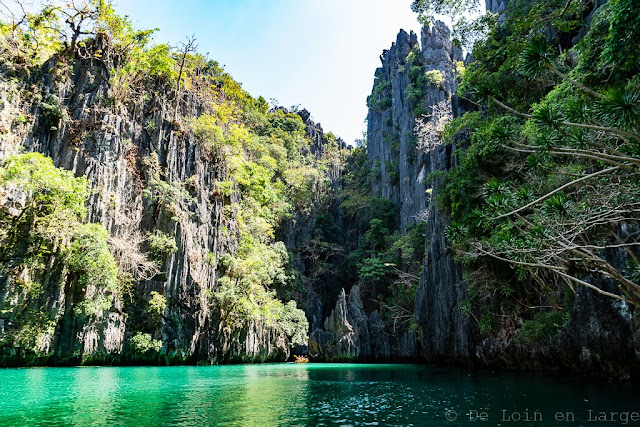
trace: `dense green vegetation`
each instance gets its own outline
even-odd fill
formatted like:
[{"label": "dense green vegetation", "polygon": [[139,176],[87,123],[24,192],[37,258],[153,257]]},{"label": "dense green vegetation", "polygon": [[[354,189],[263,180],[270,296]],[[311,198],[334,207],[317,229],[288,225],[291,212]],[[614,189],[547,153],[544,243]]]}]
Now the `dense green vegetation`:
[{"label": "dense green vegetation", "polygon": [[387,76],[386,77],[381,69],[376,72],[372,94],[367,99],[367,105],[369,109],[382,112],[390,108],[392,104],[391,91],[391,82]]},{"label": "dense green vegetation", "polygon": [[[470,28],[476,29],[472,63],[467,65],[459,94],[477,104],[477,110],[454,120],[445,131],[445,139],[467,147],[458,153],[459,166],[446,175],[441,204],[453,216],[447,234],[465,264],[472,298],[466,309],[477,318],[482,332],[489,334],[525,319],[520,335],[521,342],[545,342],[562,325],[576,286],[587,286],[603,294],[636,305],[640,304],[640,270],[637,233],[640,222],[640,87],[638,1],[614,0],[596,9],[589,27],[587,17],[594,9],[594,2],[539,0],[532,2],[510,0],[504,21],[490,14],[471,25],[461,21],[458,36],[470,36]],[[475,1],[415,1],[414,8],[426,17],[434,11],[456,14]],[[610,290],[608,283],[616,283],[620,292]]]},{"label": "dense green vegetation", "polygon": [[4,338],[13,341],[16,346],[37,351],[43,348],[46,336],[52,334],[55,324],[44,304],[43,294],[46,290],[41,282],[49,272],[52,258],[60,260],[58,272],[62,281],[66,274],[76,277],[73,286],[91,296],[78,306],[80,315],[95,316],[110,308],[114,297],[119,298],[126,283],[121,280],[115,260],[108,248],[108,234],[102,225],[83,223],[86,210],[85,204],[89,195],[88,184],[86,178],[75,178],[71,172],[55,168],[51,159],[37,153],[29,153],[8,158],[0,168],[0,193],[4,199],[4,209],[0,210],[0,258],[2,273],[10,276],[22,289],[20,303],[2,309],[21,317],[27,317],[21,327],[12,335]]},{"label": "dense green vegetation", "polygon": [[365,144],[352,150],[339,182],[338,193],[328,203],[322,214],[317,217],[311,238],[300,249],[306,264],[306,275],[311,289],[323,297],[329,309],[333,308],[340,289],[348,290],[357,284],[366,311],[380,310],[391,334],[398,336],[409,328],[415,328],[414,315],[414,303],[425,252],[425,222],[419,222],[405,230],[400,229],[398,207],[389,199],[378,197],[372,192],[372,183],[381,178],[369,165]]},{"label": "dense green vegetation", "polygon": [[425,73],[424,58],[420,49],[420,46],[416,44],[406,58],[407,62],[406,66],[410,82],[405,95],[406,99],[410,104],[415,117],[419,117],[428,112],[423,104],[425,85],[428,81],[430,85],[438,86],[442,80],[442,76],[438,70],[432,70]]}]

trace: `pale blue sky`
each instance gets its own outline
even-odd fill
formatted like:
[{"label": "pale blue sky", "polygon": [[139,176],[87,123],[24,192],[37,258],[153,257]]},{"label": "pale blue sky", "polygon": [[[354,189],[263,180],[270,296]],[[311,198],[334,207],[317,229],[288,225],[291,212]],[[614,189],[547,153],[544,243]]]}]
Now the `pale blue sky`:
[{"label": "pale blue sky", "polygon": [[155,41],[176,45],[190,35],[195,35],[201,52],[216,60],[255,97],[262,95],[267,100],[274,98],[286,107],[299,104],[310,111],[316,121],[321,123],[325,131],[331,131],[351,143],[365,131],[366,99],[372,88],[374,71],[380,65],[379,56],[383,50],[390,47],[400,29],[419,31],[420,27],[415,14],[410,10],[411,0],[116,0],[118,13],[129,15],[136,28],[160,28]]}]

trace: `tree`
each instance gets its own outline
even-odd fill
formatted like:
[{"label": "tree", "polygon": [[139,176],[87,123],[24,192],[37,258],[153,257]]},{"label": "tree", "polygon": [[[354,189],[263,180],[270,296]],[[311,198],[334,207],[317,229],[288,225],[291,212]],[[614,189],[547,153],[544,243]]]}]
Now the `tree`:
[{"label": "tree", "polygon": [[454,42],[460,46],[471,48],[474,41],[480,39],[497,20],[498,16],[491,13],[490,12],[480,16],[480,0],[414,0],[411,7],[414,12],[418,13],[419,19],[423,24],[428,25],[433,23],[437,17],[437,15],[450,17],[453,25],[453,34]]},{"label": "tree", "polygon": [[51,159],[39,153],[29,153],[8,158],[0,169],[0,193],[3,203],[0,212],[0,223],[2,229],[0,233],[1,261],[8,262],[18,253],[25,253],[17,248],[21,245],[27,244],[27,252],[36,255],[56,250],[70,240],[72,232],[82,221],[86,212],[85,204],[89,194],[87,178],[75,178],[71,172],[55,168]]},{"label": "tree", "polygon": [[418,13],[420,20],[427,24],[432,22],[436,15],[444,15],[452,17],[456,23],[460,18],[461,16],[479,10],[479,0],[415,0],[411,7],[414,12]]},{"label": "tree", "polygon": [[177,118],[179,106],[180,98],[181,82],[185,64],[188,55],[191,53],[196,51],[198,47],[194,36],[192,36],[186,40],[186,42],[181,43],[181,47],[179,55],[180,59],[179,72],[178,71],[177,84],[175,94],[175,105],[173,119],[174,123]]},{"label": "tree", "polygon": [[48,5],[52,10],[57,10],[62,16],[70,31],[68,43],[68,50],[74,53],[78,41],[81,36],[86,36],[95,34],[91,27],[97,23],[102,10],[105,6],[105,2],[102,0],[96,2],[85,0],[69,0],[63,5],[53,0],[49,0]]},{"label": "tree", "polygon": [[[540,0],[522,9],[508,8],[504,20],[495,23],[488,37],[475,45],[473,63],[468,64],[460,94],[471,98],[486,112],[484,117],[471,115],[455,120],[444,133],[471,139],[459,167],[447,176],[448,202],[453,211],[453,220],[447,234],[469,267],[493,276],[496,284],[506,276],[490,266],[509,264],[515,273],[509,280],[537,288],[535,295],[539,297],[563,286],[583,285],[607,296],[640,305],[640,266],[638,262],[640,211],[640,86],[637,81],[640,68],[610,54],[614,39],[640,40],[637,28],[616,26],[611,17],[633,15],[633,6],[624,1],[613,1],[595,11],[591,29],[576,46],[566,42],[577,34],[590,7],[581,3]],[[616,282],[622,293],[613,293],[599,287],[597,278],[610,279]],[[613,253],[625,253],[627,265],[612,261]],[[638,53],[631,48],[631,58]],[[425,10],[435,7],[432,1]],[[447,10],[460,13],[453,7]]]}]

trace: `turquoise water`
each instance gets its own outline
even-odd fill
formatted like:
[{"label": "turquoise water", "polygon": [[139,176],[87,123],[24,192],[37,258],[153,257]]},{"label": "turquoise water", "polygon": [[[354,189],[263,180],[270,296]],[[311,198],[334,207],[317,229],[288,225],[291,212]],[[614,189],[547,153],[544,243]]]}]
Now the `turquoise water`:
[{"label": "turquoise water", "polygon": [[[468,425],[571,425],[605,426],[626,425],[640,425],[634,418],[633,411],[640,411],[640,395],[633,386],[616,384],[589,384],[585,382],[535,374],[478,372],[413,365],[295,364],[255,365],[202,367],[125,367],[0,369],[0,426],[55,425],[194,425],[268,426],[309,425]],[[558,414],[568,417],[568,422],[555,421]],[[602,417],[601,411],[607,411],[606,421]],[[610,411],[618,412],[618,416],[611,416]]]}]

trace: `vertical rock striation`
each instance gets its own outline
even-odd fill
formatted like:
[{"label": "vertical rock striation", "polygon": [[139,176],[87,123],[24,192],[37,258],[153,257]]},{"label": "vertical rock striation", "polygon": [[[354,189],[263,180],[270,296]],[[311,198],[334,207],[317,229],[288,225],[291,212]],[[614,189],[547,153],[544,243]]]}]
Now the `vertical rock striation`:
[{"label": "vertical rock striation", "polygon": [[[137,246],[136,237],[155,230],[161,230],[175,237],[178,249],[166,258],[164,280],[157,278],[140,283],[139,296],[155,291],[166,297],[169,302],[160,324],[150,332],[164,342],[164,352],[169,359],[179,361],[201,359],[215,361],[232,357],[221,339],[225,335],[208,327],[212,318],[205,295],[216,279],[216,271],[206,265],[206,253],[219,255],[233,251],[236,242],[219,234],[223,226],[234,228],[222,217],[222,199],[212,196],[214,183],[223,178],[223,164],[206,161],[207,156],[193,136],[180,133],[167,118],[171,116],[169,100],[158,97],[132,108],[105,108],[102,101],[108,97],[107,72],[97,61],[79,60],[75,64],[71,78],[62,85],[53,80],[53,61],[44,65],[42,80],[33,83],[40,85],[43,99],[54,97],[69,113],[69,119],[57,130],[51,131],[38,124],[42,113],[35,103],[29,110],[36,132],[27,135],[0,153],[0,158],[5,158],[19,148],[42,153],[52,158],[56,166],[73,171],[76,176],[86,176],[93,190],[88,206],[88,221],[102,223],[114,238],[122,240],[125,245]],[[118,357],[131,334],[126,324],[136,322],[135,313],[127,313],[119,300],[106,316],[88,319],[78,316],[74,308],[85,296],[55,291],[57,284],[54,277],[43,280],[53,298],[45,304],[58,313],[50,351],[53,360],[75,363],[86,360],[109,361]],[[151,178],[149,167],[144,165],[155,152],[157,165],[168,185],[181,186],[188,182],[191,198],[176,200],[172,211],[161,209],[158,203],[144,196],[143,189]],[[184,108],[186,114],[195,114],[200,107],[195,99],[187,99]],[[14,285],[6,281],[3,287],[7,293],[18,292]],[[246,352],[249,359],[256,356],[259,351],[252,349]],[[82,139],[74,139],[82,133]]]},{"label": "vertical rock striation", "polygon": [[[423,28],[421,38],[422,50],[415,33],[400,32],[395,43],[381,55],[382,66],[376,70],[376,81],[369,101],[367,155],[372,169],[377,177],[372,183],[374,194],[391,199],[400,209],[400,224],[403,229],[415,222],[417,216],[424,212],[428,205],[428,198],[425,194],[428,183],[426,179],[436,165],[431,162],[431,151],[419,148],[415,132],[415,112],[420,111],[428,115],[439,105],[450,113],[458,111],[457,97],[453,96],[456,86],[454,77],[455,61],[462,61],[462,51],[452,45],[449,28],[439,20],[432,26]],[[410,74],[418,72],[423,73],[436,72],[439,81],[426,81],[421,87],[415,87],[416,81],[412,82]],[[412,59],[408,56],[416,48],[421,56],[421,60]],[[411,98],[410,90],[418,91],[421,95],[417,100]]]},{"label": "vertical rock striation", "polygon": [[[421,353],[427,360],[452,361],[456,360],[467,361],[472,354],[473,330],[469,316],[464,316],[460,310],[460,303],[466,299],[466,285],[463,280],[461,266],[454,259],[454,254],[450,249],[445,235],[445,231],[449,221],[448,214],[440,210],[435,203],[440,190],[440,178],[435,178],[428,182],[430,194],[426,208],[420,219],[427,221],[426,235],[426,255],[423,265],[422,275],[416,295],[415,316],[421,331]],[[422,30],[422,44],[426,70],[439,70],[445,79],[437,88],[427,87],[425,101],[427,106],[443,108],[453,117],[459,116],[461,112],[456,94],[455,63],[462,60],[462,51],[453,45],[449,28],[440,21],[430,27]],[[455,150],[455,145],[444,145],[440,139],[423,147],[424,151],[422,155],[423,163],[421,173],[427,176],[435,172],[449,170],[454,164],[453,154]],[[438,120],[432,116],[429,120]]]}]

